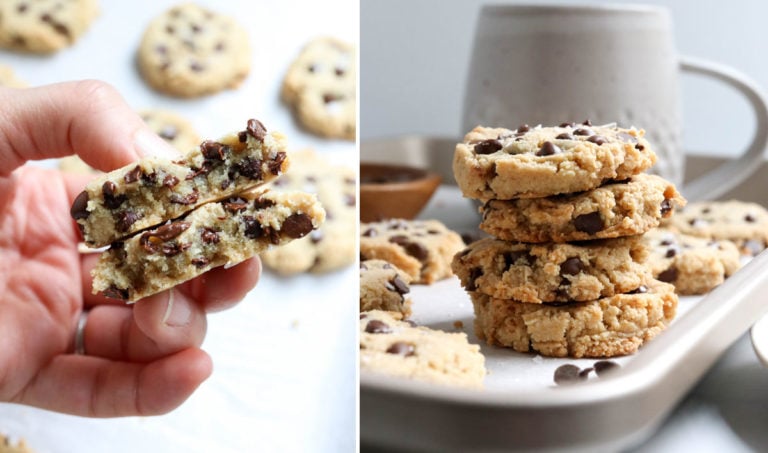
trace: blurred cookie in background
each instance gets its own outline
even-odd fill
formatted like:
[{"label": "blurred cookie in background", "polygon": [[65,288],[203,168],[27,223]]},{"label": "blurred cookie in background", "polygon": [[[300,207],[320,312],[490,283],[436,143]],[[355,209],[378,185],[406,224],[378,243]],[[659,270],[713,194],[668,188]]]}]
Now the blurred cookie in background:
[{"label": "blurred cookie in background", "polygon": [[26,82],[17,77],[14,71],[10,66],[4,65],[0,65],[0,86],[8,87],[13,88],[24,88],[28,86]]},{"label": "blurred cookie in background", "polygon": [[249,74],[251,63],[251,52],[247,34],[244,28],[233,19],[192,3],[185,3],[170,8],[152,21],[145,31],[138,52],[138,64],[140,72],[147,83],[155,89],[169,95],[188,98],[208,95],[227,89],[237,88]]},{"label": "blurred cookie in background", "polygon": [[186,152],[200,145],[201,139],[194,127],[187,119],[176,113],[168,110],[158,109],[146,109],[138,113],[151,129],[162,138],[177,149],[183,152]]},{"label": "blurred cookie in background", "polygon": [[311,149],[289,153],[291,164],[289,170],[276,181],[269,185],[270,189],[280,191],[301,190],[312,193],[316,193],[320,202],[326,211],[326,220],[320,228],[312,232],[307,236],[279,248],[272,249],[260,255],[265,266],[282,275],[291,275],[304,272],[325,273],[350,265],[356,261],[356,226],[357,222],[356,199],[356,172],[351,168],[332,165],[326,158]]},{"label": "blurred cookie in background", "polygon": [[298,119],[307,130],[324,137],[356,140],[356,82],[357,76],[355,47],[350,44],[331,37],[322,37],[314,40],[307,44],[290,67],[283,82],[281,94],[284,101],[292,107]]},{"label": "blurred cookie in background", "polygon": [[88,29],[99,13],[97,0],[1,0],[0,5],[0,47],[16,51],[45,54],[55,52],[71,45]]}]

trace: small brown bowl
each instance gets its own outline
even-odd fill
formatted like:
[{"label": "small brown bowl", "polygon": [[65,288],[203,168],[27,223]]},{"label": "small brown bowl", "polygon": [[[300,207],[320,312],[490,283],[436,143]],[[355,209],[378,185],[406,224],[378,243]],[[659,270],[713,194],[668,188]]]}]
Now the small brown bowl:
[{"label": "small brown bowl", "polygon": [[426,170],[410,167],[385,164],[361,163],[360,168],[360,221],[365,222],[371,222],[391,218],[413,219],[420,213],[441,183],[441,176]]}]

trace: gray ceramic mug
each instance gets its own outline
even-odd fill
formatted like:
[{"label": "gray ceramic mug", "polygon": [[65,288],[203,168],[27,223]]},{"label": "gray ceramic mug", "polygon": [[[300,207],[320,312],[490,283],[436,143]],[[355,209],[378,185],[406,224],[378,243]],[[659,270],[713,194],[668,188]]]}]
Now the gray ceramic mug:
[{"label": "gray ceramic mug", "polygon": [[685,158],[681,140],[681,114],[679,80],[681,71],[712,77],[734,87],[745,96],[753,108],[756,119],[756,133],[748,148],[740,157],[687,184],[682,191],[689,200],[714,199],[740,183],[756,169],[768,142],[768,108],[759,88],[747,77],[725,66],[678,55],[674,46],[671,17],[666,9],[648,6],[622,5],[541,6],[537,5],[494,5],[482,7],[476,26],[473,50],[466,86],[462,126],[465,132],[478,125],[512,127],[525,123],[547,125],[590,119],[593,124],[617,123],[623,127],[634,126],[644,129],[658,156],[658,162],[652,171],[679,185],[683,180]]}]

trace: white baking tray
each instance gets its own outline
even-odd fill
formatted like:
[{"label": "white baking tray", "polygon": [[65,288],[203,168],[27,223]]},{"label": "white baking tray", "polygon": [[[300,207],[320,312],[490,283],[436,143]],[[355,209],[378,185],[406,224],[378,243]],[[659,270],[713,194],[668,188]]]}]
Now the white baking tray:
[{"label": "white baking tray", "polygon": [[[592,371],[587,380],[568,386],[556,385],[553,379],[554,369],[569,362],[582,369],[594,366],[596,359],[552,359],[485,345],[474,336],[472,304],[455,277],[430,286],[412,286],[413,319],[420,324],[449,331],[465,331],[471,342],[480,344],[489,371],[483,392],[444,387],[369,373],[361,373],[360,429],[363,446],[440,451],[495,451],[534,450],[616,451],[635,445],[650,436],[676,404],[718,358],[768,307],[763,296],[768,289],[768,255],[762,253],[706,297],[682,297],[676,319],[668,329],[632,356],[612,359],[621,366],[610,374],[599,377]],[[456,186],[442,186],[423,214],[422,218],[438,218],[461,233],[477,229],[479,218],[472,202],[462,198]],[[453,153],[447,142],[410,138],[403,147],[394,142],[387,144],[388,159],[405,160],[446,173],[445,158]],[[363,145],[361,161],[380,153]],[[407,149],[407,155],[398,155],[396,149]]]}]

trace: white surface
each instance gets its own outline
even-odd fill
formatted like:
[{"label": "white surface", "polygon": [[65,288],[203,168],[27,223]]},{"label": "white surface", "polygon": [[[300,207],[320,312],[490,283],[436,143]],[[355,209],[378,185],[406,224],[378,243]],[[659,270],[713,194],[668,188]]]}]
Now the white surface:
[{"label": "white surface", "polygon": [[[73,417],[16,405],[0,404],[0,432],[23,438],[37,452],[156,452],[160,451],[221,452],[275,451],[280,452],[341,452],[354,450],[356,430],[356,354],[357,270],[353,267],[321,277],[280,278],[265,271],[260,283],[237,308],[210,316],[207,337],[203,347],[214,360],[214,375],[180,408],[166,416],[98,420]],[[253,70],[240,89],[194,100],[181,100],[162,96],[146,86],[134,68],[134,53],[146,23],[175,2],[167,0],[137,1],[101,0],[102,14],[77,45],[48,58],[0,52],[0,63],[13,66],[19,77],[34,85],[74,79],[99,78],[116,86],[134,108],[164,107],[175,110],[192,120],[202,137],[213,138],[243,128],[247,118],[260,118],[268,127],[286,133],[291,150],[311,146],[328,154],[333,160],[357,168],[355,143],[320,139],[299,129],[288,109],[280,103],[278,93],[283,74],[302,46],[315,35],[331,35],[357,42],[358,4],[355,0],[297,1],[199,1],[215,10],[236,16],[249,32],[253,53]]]},{"label": "white surface", "polygon": [[[471,0],[448,2],[441,0],[368,0],[361,3],[361,97],[361,124],[359,129],[362,139],[398,136],[410,133],[429,136],[462,136],[467,131],[461,131],[461,111],[476,18],[481,5],[495,3],[538,3],[530,0]],[[768,13],[768,3],[755,0],[734,0],[725,7],[718,0],[593,0],[589,1],[547,0],[552,4],[595,3],[644,3],[668,7],[672,14],[678,51],[682,54],[709,59],[732,66],[750,76],[766,89],[768,85],[768,40],[763,22]],[[681,80],[683,94],[684,148],[706,151],[720,155],[733,156],[739,154],[749,142],[754,128],[754,120],[748,104],[734,91],[713,81],[685,75]]]},{"label": "white surface", "polygon": [[765,315],[752,326],[751,331],[751,340],[754,350],[758,357],[764,365],[768,366],[768,315]]}]

